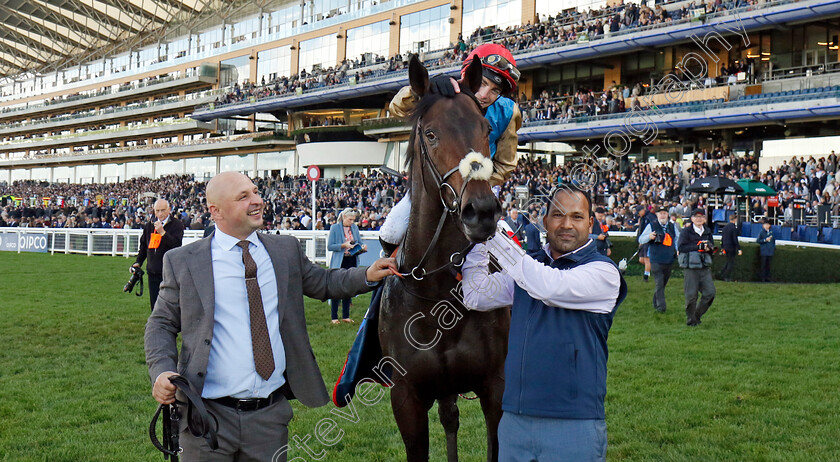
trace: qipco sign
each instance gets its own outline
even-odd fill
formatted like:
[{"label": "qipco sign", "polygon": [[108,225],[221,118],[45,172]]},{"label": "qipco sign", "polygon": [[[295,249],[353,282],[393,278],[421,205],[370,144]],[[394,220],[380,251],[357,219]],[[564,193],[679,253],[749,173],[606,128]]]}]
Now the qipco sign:
[{"label": "qipco sign", "polygon": [[[37,252],[44,253],[48,251],[48,236],[44,234],[19,234],[17,241],[17,251],[24,252]],[[8,238],[8,235],[4,235],[4,240]]]}]

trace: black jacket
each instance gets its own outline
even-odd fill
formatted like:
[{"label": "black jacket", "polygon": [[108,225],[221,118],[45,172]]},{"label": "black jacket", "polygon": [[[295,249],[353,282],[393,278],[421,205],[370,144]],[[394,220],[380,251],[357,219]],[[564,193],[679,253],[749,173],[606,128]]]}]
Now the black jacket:
[{"label": "black jacket", "polygon": [[705,226],[702,235],[698,235],[695,231],[693,225],[690,224],[680,232],[678,249],[679,253],[678,259],[680,267],[693,269],[708,268],[712,266],[712,255],[708,252],[701,252],[700,242],[708,241],[711,247],[715,246],[710,226]]},{"label": "black jacket", "polygon": [[148,249],[150,238],[154,231],[154,222],[150,221],[144,226],[144,230],[140,240],[140,247],[136,262],[141,265],[148,258],[146,270],[150,274],[162,275],[162,262],[164,254],[169,250],[181,246],[184,232],[184,227],[181,221],[171,216],[164,228],[164,234],[157,249]]},{"label": "black jacket", "polygon": [[738,229],[734,224],[730,222],[724,227],[722,231],[721,242],[721,247],[727,252],[736,252],[740,250],[740,247],[738,237],[739,234]]}]

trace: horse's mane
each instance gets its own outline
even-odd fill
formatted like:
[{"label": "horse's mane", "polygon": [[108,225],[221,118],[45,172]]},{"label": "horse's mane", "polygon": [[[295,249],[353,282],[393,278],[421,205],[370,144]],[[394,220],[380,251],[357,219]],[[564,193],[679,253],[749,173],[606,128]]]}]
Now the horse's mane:
[{"label": "horse's mane", "polygon": [[[404,164],[410,176],[412,171],[413,163],[415,159],[414,145],[416,134],[416,127],[419,120],[433,105],[442,99],[447,98],[446,96],[436,93],[428,93],[419,100],[409,117],[409,121],[412,128],[410,134],[406,151]],[[461,87],[461,94],[465,94],[471,98],[479,108],[481,107],[473,92],[467,88]]]}]

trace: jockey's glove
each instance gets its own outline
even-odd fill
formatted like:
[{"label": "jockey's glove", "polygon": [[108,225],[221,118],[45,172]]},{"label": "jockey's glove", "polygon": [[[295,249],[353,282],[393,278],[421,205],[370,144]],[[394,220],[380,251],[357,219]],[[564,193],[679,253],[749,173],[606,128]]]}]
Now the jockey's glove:
[{"label": "jockey's glove", "polygon": [[452,83],[452,78],[447,75],[443,74],[432,78],[429,83],[429,90],[430,92],[439,94],[448,98],[455,97],[456,91]]}]

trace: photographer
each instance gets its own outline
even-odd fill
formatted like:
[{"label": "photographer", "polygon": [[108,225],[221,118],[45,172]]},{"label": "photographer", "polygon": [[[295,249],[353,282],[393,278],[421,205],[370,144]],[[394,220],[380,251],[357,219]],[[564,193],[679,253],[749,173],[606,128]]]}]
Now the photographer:
[{"label": "photographer", "polygon": [[670,279],[672,268],[676,253],[676,245],[679,240],[679,230],[669,219],[668,209],[660,205],[656,210],[657,221],[646,226],[639,237],[639,244],[648,244],[648,256],[651,263],[651,272],[655,282],[655,291],[653,297],[653,305],[656,311],[662,313],[666,311],[665,287]]},{"label": "photographer", "polygon": [[[359,229],[354,222],[358,214],[351,208],[345,208],[340,214],[337,222],[331,226],[327,244],[328,250],[333,252],[330,261],[330,268],[354,268],[358,266],[358,255],[367,251],[367,246],[361,244]],[[342,321],[346,323],[354,323],[349,314],[350,298],[340,299],[342,306]],[[331,324],[338,324],[338,299],[331,299]]]},{"label": "photographer", "polygon": [[589,237],[595,242],[597,252],[606,256],[610,256],[612,244],[609,238],[609,228],[606,223],[606,210],[602,207],[597,207],[595,210],[595,219],[593,222]]},{"label": "photographer", "polygon": [[[684,270],[684,290],[686,301],[687,326],[696,326],[701,323],[700,318],[709,308],[715,298],[716,292],[711,272],[712,260],[712,255],[715,250],[711,229],[705,227],[706,219],[705,210],[696,208],[692,213],[691,220],[691,225],[685,227],[680,233],[678,249],[679,253],[678,259],[680,265]],[[698,290],[702,295],[698,302]]]},{"label": "photographer", "polygon": [[139,252],[136,261],[131,268],[132,273],[135,268],[140,268],[143,262],[148,258],[146,269],[148,276],[148,289],[151,307],[153,310],[158,296],[159,288],[162,278],[163,265],[162,265],[164,254],[171,249],[181,247],[184,231],[184,227],[181,221],[171,215],[171,209],[168,201],[159,198],[154,205],[154,220],[150,220],[144,227],[140,242]]},{"label": "photographer", "polygon": [[765,218],[762,225],[762,230],[757,237],[756,241],[759,245],[760,263],[760,280],[763,282],[770,282],[770,264],[775,251],[775,242],[776,238],[771,230],[771,224],[769,220]]},{"label": "photographer", "polygon": [[734,269],[736,255],[742,255],[742,251],[739,243],[738,236],[740,232],[737,226],[737,213],[732,213],[729,218],[729,223],[722,229],[721,246],[725,254],[726,260],[725,264],[721,272],[720,277],[725,281],[732,281],[731,275]]}]

